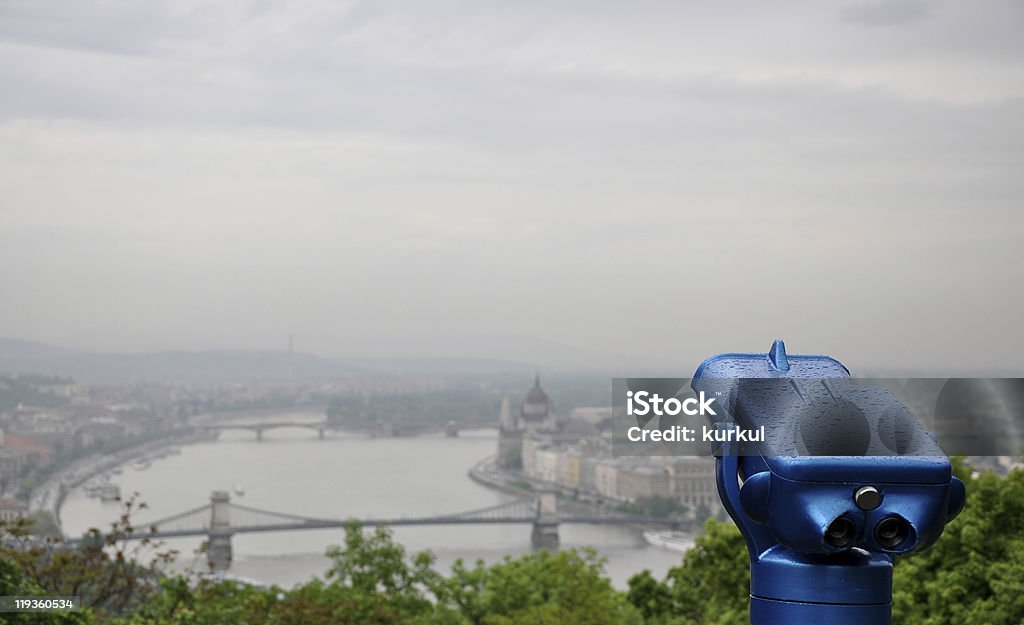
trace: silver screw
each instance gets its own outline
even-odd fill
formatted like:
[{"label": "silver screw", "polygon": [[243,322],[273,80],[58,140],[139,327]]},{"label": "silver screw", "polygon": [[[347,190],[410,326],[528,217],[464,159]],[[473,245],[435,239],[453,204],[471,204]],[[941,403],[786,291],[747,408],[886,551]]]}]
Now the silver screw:
[{"label": "silver screw", "polygon": [[854,500],[857,506],[863,510],[874,510],[881,504],[882,498],[881,494],[874,486],[863,486],[857,490],[854,496]]}]

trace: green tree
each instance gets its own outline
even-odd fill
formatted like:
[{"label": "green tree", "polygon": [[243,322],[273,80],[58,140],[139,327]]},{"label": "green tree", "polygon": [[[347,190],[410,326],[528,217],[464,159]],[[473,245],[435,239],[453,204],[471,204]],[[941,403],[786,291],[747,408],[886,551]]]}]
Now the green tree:
[{"label": "green tree", "polygon": [[31,531],[32,535],[45,538],[60,539],[62,535],[60,528],[50,512],[42,510],[38,510],[29,515],[31,523]]},{"label": "green tree", "polygon": [[128,538],[138,532],[131,520],[132,514],[146,507],[132,498],[122,503],[121,515],[105,534],[93,529],[80,545],[70,545],[53,538],[42,539],[32,535],[34,521],[26,519],[0,523],[0,559],[9,562],[32,584],[51,596],[79,596],[83,606],[90,608],[98,616],[125,614],[148,600],[157,592],[159,569],[173,558],[174,552],[161,550],[161,545],[143,537],[133,541]]},{"label": "green tree", "polygon": [[648,623],[668,623],[714,625],[744,625],[748,624],[749,562],[744,541],[734,525],[710,519],[705,523],[705,533],[696,539],[694,547],[687,551],[681,565],[670,569],[661,585],[646,571],[630,578],[628,597],[631,603],[640,609]]},{"label": "green tree", "polygon": [[161,581],[161,591],[131,615],[114,621],[118,625],[254,625],[278,622],[273,613],[279,602],[280,588],[262,589],[231,581],[175,576]]},{"label": "green tree", "polygon": [[441,608],[437,618],[450,618],[454,613],[458,618],[454,622],[476,625],[539,625],[569,623],[576,625],[630,625],[642,623],[640,613],[626,599],[625,594],[615,590],[604,573],[604,562],[592,549],[580,552],[574,550],[551,553],[543,551],[514,559],[507,557],[500,563],[487,567],[480,560],[470,569],[460,561],[453,567],[451,576],[434,590]]},{"label": "green tree", "polygon": [[644,570],[629,579],[629,590],[627,595],[628,601],[639,610],[646,623],[658,623],[666,620],[672,609],[672,595],[667,584],[662,583],[655,579],[649,570]]},{"label": "green tree", "polygon": [[343,589],[347,604],[346,612],[354,623],[400,623],[410,618],[431,612],[432,604],[426,594],[427,589],[439,585],[441,577],[433,568],[434,556],[429,552],[421,552],[407,559],[404,548],[393,541],[391,531],[381,526],[371,533],[364,532],[358,523],[351,522],[345,525],[345,538],[343,546],[331,546],[326,553],[333,562],[326,576],[329,584],[322,588],[316,585],[309,585],[300,596],[306,601],[313,601],[322,596],[321,590]]},{"label": "green tree", "polygon": [[119,625],[345,625],[401,625],[433,622],[434,606],[427,593],[429,587],[438,585],[441,578],[431,567],[434,558],[426,552],[407,559],[404,548],[393,542],[390,532],[383,527],[367,533],[356,523],[346,525],[343,545],[329,548],[328,553],[332,563],[325,579],[314,579],[287,591],[277,588],[262,589],[230,581],[178,576],[162,581],[160,594],[128,618],[119,621]]},{"label": "green tree", "polygon": [[[93,622],[92,614],[89,609],[64,612],[39,612],[7,613],[0,615],[0,621],[14,625],[86,625]],[[45,596],[53,594],[47,592],[28,578],[12,560],[0,557],[0,596]]]},{"label": "green tree", "polygon": [[712,512],[710,506],[706,503],[702,502],[695,508],[695,518],[698,524],[702,524],[712,517]]},{"label": "green tree", "polygon": [[957,472],[967,485],[967,504],[959,517],[947,526],[941,539],[930,549],[900,560],[895,571],[894,622],[927,625],[1018,625],[1024,622],[1024,471],[1017,469],[1002,478],[989,471],[971,480],[962,464],[957,462]]}]

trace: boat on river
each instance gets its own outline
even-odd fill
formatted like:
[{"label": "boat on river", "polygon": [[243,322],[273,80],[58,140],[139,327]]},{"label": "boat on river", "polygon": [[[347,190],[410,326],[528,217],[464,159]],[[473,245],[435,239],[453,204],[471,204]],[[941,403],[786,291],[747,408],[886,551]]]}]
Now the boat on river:
[{"label": "boat on river", "polygon": [[108,482],[101,487],[99,491],[99,496],[102,501],[115,501],[119,500],[121,495],[119,486],[113,483]]},{"label": "boat on river", "polygon": [[649,530],[642,533],[646,542],[654,546],[675,551],[684,552],[688,550],[695,544],[692,536],[684,532],[673,531],[669,530]]},{"label": "boat on river", "polygon": [[86,482],[83,486],[83,490],[88,497],[98,497],[103,484],[100,480],[95,478]]}]

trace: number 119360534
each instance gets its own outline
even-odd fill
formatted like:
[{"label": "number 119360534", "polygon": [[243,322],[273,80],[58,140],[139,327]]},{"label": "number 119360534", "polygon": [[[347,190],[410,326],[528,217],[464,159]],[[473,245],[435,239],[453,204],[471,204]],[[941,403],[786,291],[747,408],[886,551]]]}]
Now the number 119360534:
[{"label": "number 119360534", "polygon": [[80,598],[76,596],[0,596],[0,613],[5,612],[49,612],[77,610],[80,606]]}]

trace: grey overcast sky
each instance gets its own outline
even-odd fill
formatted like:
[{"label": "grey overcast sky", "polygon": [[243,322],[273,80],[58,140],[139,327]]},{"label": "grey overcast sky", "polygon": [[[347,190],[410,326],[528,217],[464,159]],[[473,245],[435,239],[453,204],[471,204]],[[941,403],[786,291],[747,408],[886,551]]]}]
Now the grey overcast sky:
[{"label": "grey overcast sky", "polygon": [[283,348],[291,331],[301,349],[330,356],[516,356],[535,339],[575,347],[599,361],[615,355],[656,365],[685,363],[719,351],[764,350],[775,336],[786,337],[793,352],[831,353],[857,366],[1001,367],[1024,371],[1024,4],[1017,0],[792,2],[344,0],[198,2],[190,1],[0,0],[0,335],[97,350]]}]

